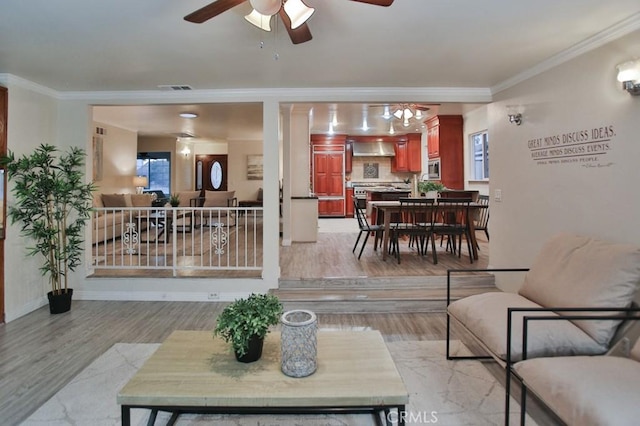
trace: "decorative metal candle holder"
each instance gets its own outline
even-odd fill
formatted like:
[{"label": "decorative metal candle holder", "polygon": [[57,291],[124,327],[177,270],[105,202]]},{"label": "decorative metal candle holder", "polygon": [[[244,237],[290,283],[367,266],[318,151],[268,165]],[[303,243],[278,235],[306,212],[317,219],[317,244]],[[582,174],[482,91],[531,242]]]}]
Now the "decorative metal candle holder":
[{"label": "decorative metal candle holder", "polygon": [[314,312],[307,310],[292,310],[284,313],[281,318],[282,327],[281,336],[281,342],[282,370],[284,374],[293,377],[305,377],[314,373],[317,367],[317,317]]}]

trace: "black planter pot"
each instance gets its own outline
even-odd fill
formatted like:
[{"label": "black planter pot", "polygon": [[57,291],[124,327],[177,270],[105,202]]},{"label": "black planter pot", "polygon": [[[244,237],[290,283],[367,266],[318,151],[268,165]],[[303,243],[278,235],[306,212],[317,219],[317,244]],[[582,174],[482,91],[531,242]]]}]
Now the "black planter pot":
[{"label": "black planter pot", "polygon": [[239,362],[248,363],[255,362],[261,358],[264,340],[265,339],[255,335],[249,339],[249,345],[247,350],[243,356],[239,356],[237,352],[235,354],[236,358]]},{"label": "black planter pot", "polygon": [[47,294],[49,302],[50,314],[58,314],[68,312],[71,308],[73,289],[68,289],[67,292],[63,292],[60,294],[53,294],[53,292],[48,292]]}]

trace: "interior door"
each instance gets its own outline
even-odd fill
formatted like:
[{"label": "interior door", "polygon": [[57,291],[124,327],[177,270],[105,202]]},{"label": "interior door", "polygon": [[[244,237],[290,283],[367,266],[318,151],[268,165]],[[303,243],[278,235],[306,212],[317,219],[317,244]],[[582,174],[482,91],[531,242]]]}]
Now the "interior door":
[{"label": "interior door", "polygon": [[221,191],[227,191],[227,163],[228,155],[207,155],[196,155],[196,163],[195,174],[196,190]]}]

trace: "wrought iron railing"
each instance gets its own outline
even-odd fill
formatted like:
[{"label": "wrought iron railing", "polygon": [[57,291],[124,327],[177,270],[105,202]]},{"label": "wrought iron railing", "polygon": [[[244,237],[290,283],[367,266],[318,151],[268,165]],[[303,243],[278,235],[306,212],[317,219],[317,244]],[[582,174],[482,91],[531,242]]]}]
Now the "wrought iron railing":
[{"label": "wrought iron railing", "polygon": [[262,207],[235,207],[219,208],[197,207],[123,208],[96,208],[92,220],[92,263],[94,270],[106,269],[115,270],[160,269],[173,271],[173,276],[184,270],[245,270],[261,271],[263,266],[262,233]]}]

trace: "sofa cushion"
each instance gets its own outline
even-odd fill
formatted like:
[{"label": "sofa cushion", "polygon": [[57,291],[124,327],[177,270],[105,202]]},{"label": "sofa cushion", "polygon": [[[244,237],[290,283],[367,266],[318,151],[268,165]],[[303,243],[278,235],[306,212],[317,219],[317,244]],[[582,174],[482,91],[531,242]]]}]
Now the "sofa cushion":
[{"label": "sofa cushion", "polygon": [[104,208],[104,205],[102,199],[102,194],[98,193],[99,192],[95,192],[92,194],[93,200],[93,207],[96,208]]},{"label": "sofa cushion", "polygon": [[197,200],[200,196],[201,191],[182,191],[178,192],[178,197],[180,202],[179,207],[197,207],[197,204],[191,204],[194,202],[191,200]]},{"label": "sofa cushion", "polygon": [[102,194],[102,201],[105,208],[127,207],[127,205],[124,194]]},{"label": "sofa cushion", "polygon": [[535,392],[566,424],[577,425],[628,425],[637,424],[640,417],[640,362],[626,358],[610,356],[541,358],[527,360],[514,365],[514,369],[524,380],[527,387]]},{"label": "sofa cushion", "polygon": [[229,207],[229,203],[228,200],[234,198],[235,194],[235,191],[205,191],[204,207]]},{"label": "sofa cushion", "polygon": [[[462,324],[494,354],[500,358],[506,361],[507,343],[507,311],[508,307],[539,308],[539,305],[517,294],[502,292],[488,292],[463,298],[451,303],[448,308],[449,314]],[[583,354],[600,354],[606,351],[606,345],[601,345],[594,341],[591,337],[570,321],[537,321],[529,322],[527,356],[532,357]],[[513,321],[512,325],[511,360],[518,360],[522,358],[522,316],[532,316],[536,315],[553,316],[552,312],[532,313],[512,313]]]},{"label": "sofa cushion", "polygon": [[[526,276],[519,294],[545,307],[629,307],[640,283],[640,248],[632,245],[615,243],[569,234],[560,234],[550,239],[542,248]],[[600,344],[607,345],[614,334],[619,321],[576,321],[576,324]]]},{"label": "sofa cushion", "polygon": [[131,194],[130,197],[132,207],[151,207],[152,205],[153,199],[153,195],[151,194]]}]

